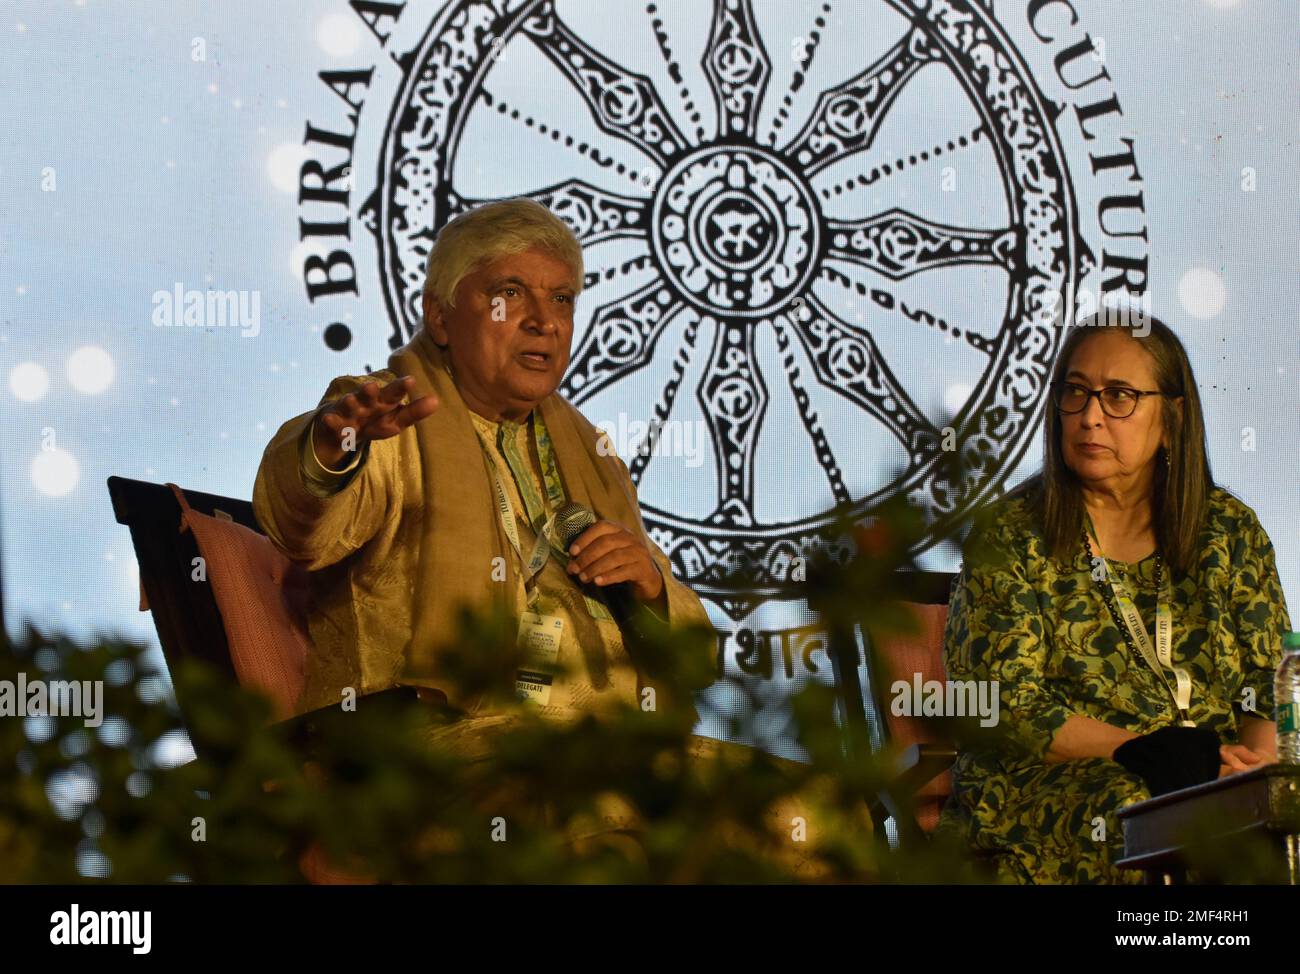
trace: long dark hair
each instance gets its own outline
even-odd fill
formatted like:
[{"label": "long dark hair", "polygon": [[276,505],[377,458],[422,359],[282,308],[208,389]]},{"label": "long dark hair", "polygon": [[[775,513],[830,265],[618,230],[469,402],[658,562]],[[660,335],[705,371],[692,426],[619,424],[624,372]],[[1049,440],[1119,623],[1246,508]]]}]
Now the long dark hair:
[{"label": "long dark hair", "polygon": [[[1191,569],[1207,510],[1210,491],[1214,488],[1206,444],[1206,430],[1197,386],[1184,346],[1172,330],[1152,315],[1126,323],[1111,324],[1109,318],[1095,315],[1075,324],[1064,341],[1052,372],[1052,387],[1064,380],[1073,354],[1081,344],[1104,327],[1120,328],[1143,347],[1154,359],[1156,387],[1166,395],[1161,398],[1161,418],[1168,444],[1167,464],[1158,460],[1152,491],[1152,521],[1159,550],[1174,576],[1184,576]],[[1043,422],[1043,467],[1040,473],[1013,493],[1026,495],[1037,512],[1049,552],[1060,562],[1070,560],[1079,546],[1083,528],[1084,506],[1079,481],[1062,457],[1062,416],[1050,399]],[[1181,396],[1183,400],[1181,419],[1174,398]]]}]

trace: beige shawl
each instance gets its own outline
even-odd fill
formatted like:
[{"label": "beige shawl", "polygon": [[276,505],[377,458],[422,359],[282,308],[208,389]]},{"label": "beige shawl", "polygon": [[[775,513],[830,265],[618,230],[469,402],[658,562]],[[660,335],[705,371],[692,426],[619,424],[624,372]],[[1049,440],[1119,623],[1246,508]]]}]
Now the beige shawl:
[{"label": "beige shawl", "polygon": [[[501,611],[513,614],[518,568],[501,524],[481,448],[465,405],[448,369],[447,357],[424,330],[390,357],[389,368],[399,376],[410,375],[416,380],[410,398],[433,392],[440,404],[436,412],[414,426],[420,451],[424,497],[419,554],[419,577],[437,579],[435,584],[417,589],[432,593],[415,604],[411,640],[401,679],[402,683],[446,687],[446,678],[440,668],[440,650],[455,638],[458,612],[463,605],[477,612]],[[626,467],[611,448],[602,456],[596,445],[602,433],[556,392],[537,406],[550,435],[567,500],[587,505],[597,517],[621,524],[638,534],[650,548],[633,489]],[[502,557],[509,573],[504,583],[484,584],[496,556]]]}]

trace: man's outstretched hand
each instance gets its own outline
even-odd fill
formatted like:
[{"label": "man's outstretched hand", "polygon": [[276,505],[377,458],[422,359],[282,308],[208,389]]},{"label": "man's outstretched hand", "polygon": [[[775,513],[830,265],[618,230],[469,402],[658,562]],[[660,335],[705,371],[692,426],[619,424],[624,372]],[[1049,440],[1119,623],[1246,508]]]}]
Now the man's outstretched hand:
[{"label": "man's outstretched hand", "polygon": [[325,467],[335,469],[346,466],[354,454],[368,442],[395,436],[411,425],[433,414],[439,406],[438,398],[431,394],[426,394],[408,403],[403,403],[414,384],[414,378],[408,375],[396,379],[381,388],[377,382],[368,382],[359,389],[324,407],[319,411],[313,424],[313,444],[318,458]]}]

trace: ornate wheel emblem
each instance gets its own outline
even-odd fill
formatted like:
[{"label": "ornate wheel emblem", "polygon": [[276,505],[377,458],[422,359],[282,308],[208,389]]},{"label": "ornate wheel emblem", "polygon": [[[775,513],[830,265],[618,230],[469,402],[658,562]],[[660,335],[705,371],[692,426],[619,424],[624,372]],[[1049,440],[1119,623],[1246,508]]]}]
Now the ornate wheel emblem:
[{"label": "ornate wheel emblem", "polygon": [[[995,491],[1027,447],[1061,330],[1053,325],[1053,309],[1072,298],[1081,263],[1074,197],[1048,111],[1021,58],[987,10],[973,0],[882,0],[871,9],[870,25],[894,24],[897,43],[855,75],[820,92],[805,120],[793,118],[789,91],[769,124],[771,60],[756,25],[752,0],[717,0],[701,64],[717,122],[706,131],[654,6],[628,5],[627,15],[648,16],[683,107],[675,117],[652,82],[577,35],[554,0],[452,0],[415,50],[387,128],[371,218],[378,242],[395,347],[418,328],[420,293],[430,240],[450,217],[483,201],[458,190],[459,159],[485,150],[466,141],[476,114],[498,115],[560,145],[609,176],[603,183],[564,175],[528,192],[570,223],[585,248],[615,240],[641,249],[625,267],[588,274],[589,285],[636,271],[642,283],[580,315],[571,367],[561,391],[579,406],[650,378],[654,404],[625,399],[622,409],[662,423],[693,394],[710,433],[716,500],[704,513],[669,514],[643,489],[641,500],[647,526],[689,583],[737,617],[756,599],[784,594],[792,561],[812,548],[844,544],[831,536],[832,509],[863,516],[885,496],[900,491],[933,518],[932,544],[951,521]],[[925,216],[925,199],[879,205],[882,182],[897,170],[978,144],[988,157],[1001,218],[995,227],[958,225]],[[919,331],[939,329],[981,361],[966,378],[971,391],[944,437],[941,418],[923,412],[883,352],[879,320],[896,329],[900,315]],[[979,124],[939,145],[918,146],[904,157],[872,155],[879,134],[910,82],[943,71],[952,98],[967,102]],[[781,383],[786,432],[801,427],[830,501],[815,511],[773,516],[770,496],[789,490],[789,471],[756,463]],[[898,298],[893,285],[976,267],[996,270],[1003,295],[989,321],[951,321]],[[863,491],[845,474],[857,444],[835,436],[825,415],[850,410],[860,428],[886,431],[904,468],[898,478]],[[529,82],[506,69],[513,44],[540,51],[568,85],[573,100],[549,118],[535,117],[511,105],[512,89]],[[595,147],[564,132],[564,118],[587,111],[610,143]],[[732,592],[724,576],[741,562],[758,568],[758,587]],[[945,438],[964,454],[965,482],[945,479]],[[855,295],[867,315],[841,315],[826,294],[833,287]],[[871,176],[844,180],[842,165],[860,160]],[[629,468],[639,484],[652,455],[635,454]],[[803,63],[791,91],[807,78]]]},{"label": "ornate wheel emblem", "polygon": [[819,252],[817,208],[807,184],[777,155],[755,147],[707,147],[685,156],[666,174],[654,200],[650,224],[654,248],[667,279],[677,293],[703,313],[759,318],[785,312],[814,272],[813,256]]}]

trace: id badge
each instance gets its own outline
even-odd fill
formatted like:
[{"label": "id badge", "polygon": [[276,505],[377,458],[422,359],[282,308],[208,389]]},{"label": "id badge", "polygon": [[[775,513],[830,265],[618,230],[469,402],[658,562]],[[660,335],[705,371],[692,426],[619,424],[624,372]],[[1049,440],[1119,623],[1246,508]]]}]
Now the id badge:
[{"label": "id badge", "polygon": [[523,667],[517,672],[516,694],[519,699],[529,701],[545,706],[549,701],[553,684],[553,668],[558,659],[564,626],[563,617],[527,611],[521,615],[518,633],[518,646],[524,657]]},{"label": "id badge", "polygon": [[546,706],[550,699],[553,677],[549,674],[525,670],[518,670],[516,684],[516,697],[522,702],[529,702],[542,706]]}]

